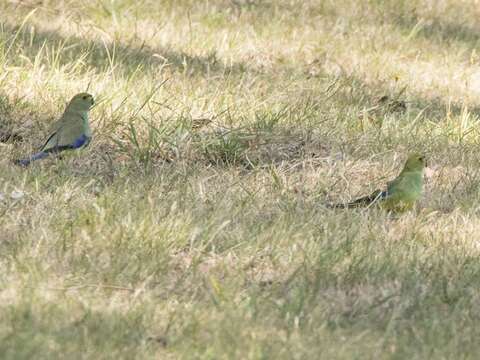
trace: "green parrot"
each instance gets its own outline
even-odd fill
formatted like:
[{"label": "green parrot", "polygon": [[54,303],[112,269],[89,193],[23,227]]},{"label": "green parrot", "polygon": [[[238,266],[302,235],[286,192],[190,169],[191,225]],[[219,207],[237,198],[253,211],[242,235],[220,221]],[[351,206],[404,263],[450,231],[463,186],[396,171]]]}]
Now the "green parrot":
[{"label": "green parrot", "polygon": [[397,212],[401,212],[412,209],[416,202],[421,196],[423,189],[423,172],[426,165],[425,157],[420,154],[416,153],[410,155],[407,160],[402,171],[394,180],[387,183],[387,189],[383,191],[378,189],[369,195],[344,204],[333,204],[328,206],[334,208],[352,208],[371,205],[377,203],[383,208],[389,211]]},{"label": "green parrot", "polygon": [[89,144],[92,135],[88,120],[89,111],[94,104],[93,96],[87,93],[79,93],[72,98],[60,119],[53,125],[45,142],[38,152],[24,159],[20,159],[13,161],[19,165],[26,166],[36,160],[42,159],[52,154],[56,154],[65,150],[72,150],[84,147]]}]

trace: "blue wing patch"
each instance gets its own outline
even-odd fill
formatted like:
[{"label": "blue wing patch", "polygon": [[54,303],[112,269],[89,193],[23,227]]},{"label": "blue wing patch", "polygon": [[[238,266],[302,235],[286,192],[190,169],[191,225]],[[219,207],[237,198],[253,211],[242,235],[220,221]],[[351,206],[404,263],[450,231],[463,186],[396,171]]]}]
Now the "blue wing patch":
[{"label": "blue wing patch", "polygon": [[87,135],[82,134],[80,137],[75,140],[72,144],[66,145],[62,145],[46,150],[46,152],[48,152],[57,153],[65,150],[69,150],[81,148],[81,147],[86,146],[90,143],[91,138],[86,136]]},{"label": "blue wing patch", "polygon": [[71,150],[80,148],[89,144],[92,139],[83,134],[72,143],[74,144],[67,145],[57,146],[44,151],[42,151],[33,155],[28,158],[16,160],[14,162],[15,164],[23,166],[28,166],[32,162],[36,160],[42,159],[46,157],[52,153],[57,153],[61,152],[65,150]]},{"label": "blue wing patch", "polygon": [[83,134],[78,138],[76,139],[72,145],[72,149],[76,149],[82,147],[82,146],[86,146],[89,144],[90,140],[91,139],[84,134]]}]

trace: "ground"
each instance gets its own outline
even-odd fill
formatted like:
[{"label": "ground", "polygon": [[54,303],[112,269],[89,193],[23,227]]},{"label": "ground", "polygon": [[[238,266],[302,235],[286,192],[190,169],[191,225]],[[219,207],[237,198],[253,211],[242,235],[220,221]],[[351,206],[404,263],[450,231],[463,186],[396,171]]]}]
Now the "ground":
[{"label": "ground", "polygon": [[[480,31],[478,0],[209,0],[166,0],[4,1],[0,2],[0,206],[0,355],[2,359],[84,358],[89,359],[268,359],[475,358],[480,351],[479,171]],[[87,149],[55,159],[45,159],[28,168],[15,167],[11,161],[38,148],[53,121],[60,116],[67,101],[80,91],[90,91],[98,102],[91,112],[93,140]],[[425,194],[415,210],[394,216],[376,208],[345,210],[327,208],[329,202],[344,202],[378,188],[397,175],[409,153],[416,151],[426,154]]]}]

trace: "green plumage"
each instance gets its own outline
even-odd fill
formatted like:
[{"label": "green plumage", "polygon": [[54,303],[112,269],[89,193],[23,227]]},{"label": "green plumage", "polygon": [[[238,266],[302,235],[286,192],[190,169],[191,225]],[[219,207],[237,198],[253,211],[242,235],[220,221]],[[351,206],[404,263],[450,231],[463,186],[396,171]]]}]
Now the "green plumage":
[{"label": "green plumage", "polygon": [[84,134],[87,138],[91,138],[91,131],[88,120],[88,116],[90,108],[93,104],[93,97],[85,92],[75,95],[67,106],[62,116],[52,127],[47,140],[40,150],[43,151],[48,151],[60,147],[71,145]]},{"label": "green plumage", "polygon": [[408,158],[402,171],[393,181],[387,183],[387,187],[386,191],[376,190],[371,194],[348,203],[344,204],[335,204],[330,206],[336,208],[351,208],[371,205],[377,203],[389,211],[401,212],[413,208],[416,202],[421,196],[423,189],[423,173],[425,165],[425,158],[419,154],[412,154]]},{"label": "green plumage", "polygon": [[23,159],[14,160],[14,163],[23,166],[27,166],[32,162],[46,157],[53,153],[58,153],[67,150],[79,149],[88,145],[92,136],[88,120],[89,111],[95,102],[91,94],[85,93],[81,93],[74,96],[66,108],[60,119],[53,125],[45,142],[38,152]]},{"label": "green plumage", "polygon": [[423,190],[423,172],[425,164],[424,158],[420,155],[412,155],[407,161],[404,168],[397,178],[387,184],[387,195],[384,200],[383,207],[389,210],[399,211],[403,211],[411,209],[419,198],[420,198]]}]

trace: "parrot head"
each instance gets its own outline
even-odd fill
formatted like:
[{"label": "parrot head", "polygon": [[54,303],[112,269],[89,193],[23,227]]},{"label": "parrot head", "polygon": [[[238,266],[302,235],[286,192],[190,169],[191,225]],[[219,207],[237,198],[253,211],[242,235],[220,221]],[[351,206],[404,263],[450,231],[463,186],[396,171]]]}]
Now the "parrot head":
[{"label": "parrot head", "polygon": [[414,153],[409,156],[406,162],[404,167],[404,171],[421,171],[426,165],[426,160],[424,155],[418,153]]},{"label": "parrot head", "polygon": [[94,99],[92,95],[87,93],[79,93],[73,97],[67,107],[67,109],[71,110],[82,111],[88,111],[95,104]]}]

